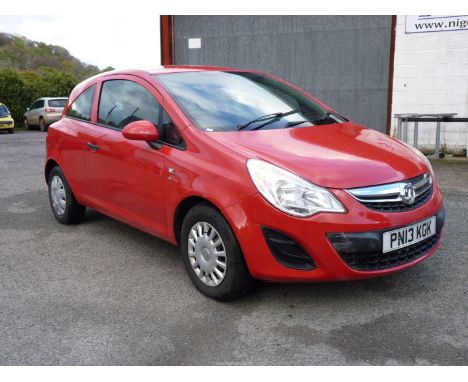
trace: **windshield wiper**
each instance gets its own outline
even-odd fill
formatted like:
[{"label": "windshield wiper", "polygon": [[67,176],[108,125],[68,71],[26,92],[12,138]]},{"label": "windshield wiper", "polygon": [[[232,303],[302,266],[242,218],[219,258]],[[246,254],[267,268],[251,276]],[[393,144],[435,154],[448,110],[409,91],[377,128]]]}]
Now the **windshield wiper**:
[{"label": "windshield wiper", "polygon": [[254,130],[259,129],[267,124],[272,122],[285,116],[286,116],[298,113],[301,110],[295,109],[287,112],[280,112],[268,114],[259,117],[253,120],[241,125],[238,125],[237,128],[238,131],[242,130],[254,123],[264,121],[268,121],[268,122],[256,127],[257,128],[251,129]]},{"label": "windshield wiper", "polygon": [[333,119],[335,122],[339,122],[341,121],[337,118],[337,114],[336,114],[333,112],[327,111],[318,118],[311,121],[315,124],[319,123],[329,118]]},{"label": "windshield wiper", "polygon": [[302,121],[297,121],[288,123],[286,126],[286,128],[288,128],[296,126],[304,123],[309,123],[310,125],[310,122],[306,120],[300,120]]}]

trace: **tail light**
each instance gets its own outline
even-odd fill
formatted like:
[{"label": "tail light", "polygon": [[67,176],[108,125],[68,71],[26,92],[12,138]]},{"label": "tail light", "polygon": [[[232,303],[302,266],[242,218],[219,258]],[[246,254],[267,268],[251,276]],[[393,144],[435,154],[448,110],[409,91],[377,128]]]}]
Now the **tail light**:
[{"label": "tail light", "polygon": [[47,113],[48,112],[55,112],[56,111],[55,108],[45,108],[45,112]]}]

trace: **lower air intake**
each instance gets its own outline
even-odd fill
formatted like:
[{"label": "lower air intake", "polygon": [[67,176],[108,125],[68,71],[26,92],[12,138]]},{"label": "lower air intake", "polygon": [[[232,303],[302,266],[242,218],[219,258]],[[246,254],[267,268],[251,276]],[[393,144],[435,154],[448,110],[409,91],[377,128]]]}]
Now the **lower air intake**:
[{"label": "lower air intake", "polygon": [[302,270],[312,270],[316,268],[315,262],[312,259],[298,243],[289,237],[270,228],[262,227],[263,234],[270,250],[277,261],[284,266],[290,268]]}]

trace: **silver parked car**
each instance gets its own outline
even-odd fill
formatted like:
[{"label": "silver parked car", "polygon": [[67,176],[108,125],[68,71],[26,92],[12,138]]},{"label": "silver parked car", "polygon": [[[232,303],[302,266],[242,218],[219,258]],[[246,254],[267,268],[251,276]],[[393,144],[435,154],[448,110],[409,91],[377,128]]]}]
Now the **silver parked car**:
[{"label": "silver parked car", "polygon": [[33,126],[38,126],[42,132],[46,131],[49,125],[59,120],[68,99],[67,97],[44,97],[37,100],[28,108],[23,117],[25,128],[28,129]]}]

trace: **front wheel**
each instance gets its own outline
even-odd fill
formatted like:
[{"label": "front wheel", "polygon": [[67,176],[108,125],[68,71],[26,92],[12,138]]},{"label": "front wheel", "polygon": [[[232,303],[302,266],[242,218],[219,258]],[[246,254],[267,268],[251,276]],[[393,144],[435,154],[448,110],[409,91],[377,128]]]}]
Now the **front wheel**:
[{"label": "front wheel", "polygon": [[62,171],[59,167],[54,167],[51,171],[48,178],[49,195],[49,199],[52,210],[55,217],[60,223],[66,225],[76,223],[82,220],[86,211],[86,207],[81,205],[77,202],[65,177]]},{"label": "front wheel", "polygon": [[26,118],[24,118],[24,124],[25,130],[29,130],[29,126],[28,119]]},{"label": "front wheel", "polygon": [[14,129],[9,129],[8,133],[11,134],[15,133],[14,132]]},{"label": "front wheel", "polygon": [[229,225],[221,214],[211,206],[201,203],[190,210],[183,221],[181,232],[181,251],[185,267],[195,287],[206,296],[217,300],[224,301],[237,298],[249,292],[254,285],[254,281],[249,272],[243,255],[235,237]]}]

